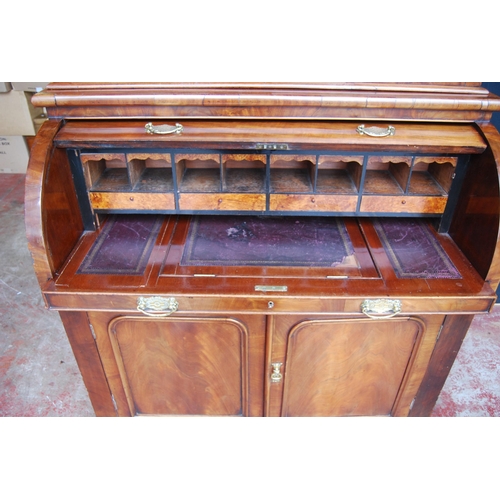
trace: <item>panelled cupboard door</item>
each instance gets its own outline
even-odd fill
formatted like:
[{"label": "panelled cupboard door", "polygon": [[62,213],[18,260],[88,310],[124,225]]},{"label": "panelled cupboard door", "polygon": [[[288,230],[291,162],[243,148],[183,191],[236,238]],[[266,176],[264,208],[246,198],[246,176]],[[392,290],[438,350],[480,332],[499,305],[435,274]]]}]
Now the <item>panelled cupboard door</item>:
[{"label": "panelled cupboard door", "polygon": [[[106,328],[94,327],[112,392],[118,394],[123,393],[131,415],[181,415],[244,416],[249,414],[249,367],[251,352],[256,350],[253,345],[256,341],[255,337],[249,342],[249,330],[243,322],[230,318],[185,317],[157,318],[134,316],[120,316],[111,320]],[[257,350],[263,351],[263,346],[257,346]],[[257,368],[262,372],[262,363]],[[115,380],[119,377],[121,384]],[[262,387],[262,376],[259,382]],[[105,332],[108,338],[103,338]]]},{"label": "panelled cupboard door", "polygon": [[[281,388],[279,383],[270,382],[269,387],[270,400],[268,406],[268,413],[284,416],[389,416],[399,413],[395,408],[408,391],[415,391],[415,377],[422,375],[431,351],[429,344],[417,358],[427,325],[421,320],[406,317],[387,320],[354,319],[338,320],[316,319],[300,321],[288,326],[289,320],[281,321],[277,320],[273,330],[274,358],[283,360]],[[407,407],[411,401],[414,396],[406,394]],[[277,402],[274,398],[281,398],[281,410]]]}]

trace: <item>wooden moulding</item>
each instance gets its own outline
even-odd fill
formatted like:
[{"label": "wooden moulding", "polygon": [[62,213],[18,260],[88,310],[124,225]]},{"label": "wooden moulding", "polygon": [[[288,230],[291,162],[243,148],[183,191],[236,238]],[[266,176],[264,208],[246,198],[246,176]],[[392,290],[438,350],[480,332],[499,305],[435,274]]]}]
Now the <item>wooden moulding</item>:
[{"label": "wooden moulding", "polygon": [[47,108],[49,117],[85,118],[102,116],[124,118],[148,116],[153,117],[200,117],[283,118],[293,118],[308,119],[321,117],[330,119],[349,118],[390,118],[400,120],[488,120],[492,111],[500,110],[500,100],[481,87],[464,85],[355,84],[293,84],[287,83],[265,84],[216,83],[204,84],[147,84],[77,84],[64,83],[50,85],[42,92],[34,96],[33,105]]},{"label": "wooden moulding", "polygon": [[222,154],[222,162],[225,163],[229,161],[233,161],[236,167],[238,162],[260,162],[265,167],[267,160],[266,155],[259,154],[239,153],[231,154]]},{"label": "wooden moulding", "polygon": [[171,158],[170,154],[153,153],[151,152],[145,153],[131,152],[126,154],[127,161],[136,160],[159,162],[166,165],[171,166]]},{"label": "wooden moulding", "polygon": [[298,166],[303,166],[304,169],[308,162],[314,166],[316,163],[316,156],[312,155],[301,155],[293,154],[279,155],[275,155],[271,154],[271,168],[290,168],[287,164],[292,163]]},{"label": "wooden moulding", "polygon": [[[150,294],[166,294],[175,296],[179,302],[180,312],[192,314],[236,313],[261,314],[269,314],[269,300],[274,304],[272,314],[277,316],[301,313],[311,313],[365,317],[360,311],[362,304],[366,297],[366,292],[361,292],[361,285],[349,283],[345,285],[345,280],[339,280],[340,284],[332,285],[333,280],[328,280],[310,279],[306,290],[299,286],[298,280],[287,280],[289,297],[276,293],[255,293],[256,278],[242,278],[237,288],[232,282],[228,291],[225,287],[229,280],[225,278],[201,277],[189,278],[188,289],[182,290],[182,285],[186,283],[186,277],[160,277],[157,290],[148,289]],[[457,315],[487,313],[495,302],[494,292],[490,291],[489,295],[479,296],[466,296],[430,297],[434,289],[430,289],[428,297],[419,297],[398,293],[370,280],[371,291],[370,298],[386,298],[388,293],[402,301],[405,315],[425,315],[442,314]],[[98,293],[88,290],[84,290],[72,295],[60,288],[56,290],[46,286],[44,293],[50,308],[54,310],[92,311],[118,311],[124,313],[137,313],[137,299],[148,292],[137,293],[125,292],[125,287],[120,287],[121,293]],[[283,285],[285,279],[273,277],[264,281],[269,284]],[[359,296],[346,299],[345,296],[348,291]],[[223,296],[215,291],[227,290]],[[230,292],[234,292],[239,297],[229,296]],[[121,299],[118,306],[117,295]]]}]

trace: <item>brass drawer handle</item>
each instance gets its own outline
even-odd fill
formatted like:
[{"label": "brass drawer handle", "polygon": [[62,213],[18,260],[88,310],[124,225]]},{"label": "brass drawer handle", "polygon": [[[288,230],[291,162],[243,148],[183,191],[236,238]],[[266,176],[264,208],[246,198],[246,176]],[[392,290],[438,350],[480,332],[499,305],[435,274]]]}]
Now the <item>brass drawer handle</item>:
[{"label": "brass drawer handle", "polygon": [[182,125],[178,123],[175,124],[175,126],[169,125],[161,125],[155,126],[150,122],[145,125],[146,132],[150,134],[156,134],[165,135],[174,133],[178,134],[182,133],[183,129]]},{"label": "brass drawer handle", "polygon": [[364,124],[357,127],[356,131],[361,135],[367,135],[371,137],[384,137],[391,136],[395,134],[395,127],[389,125],[386,129],[374,126],[366,128]]},{"label": "brass drawer handle", "polygon": [[402,304],[400,300],[382,299],[377,299],[373,300],[367,299],[362,302],[361,307],[361,311],[367,316],[373,319],[385,319],[393,317],[402,311]]},{"label": "brass drawer handle", "polygon": [[137,300],[137,310],[148,316],[159,317],[166,317],[177,311],[179,305],[176,299],[172,297],[166,297],[155,296],[151,297],[139,297]]}]

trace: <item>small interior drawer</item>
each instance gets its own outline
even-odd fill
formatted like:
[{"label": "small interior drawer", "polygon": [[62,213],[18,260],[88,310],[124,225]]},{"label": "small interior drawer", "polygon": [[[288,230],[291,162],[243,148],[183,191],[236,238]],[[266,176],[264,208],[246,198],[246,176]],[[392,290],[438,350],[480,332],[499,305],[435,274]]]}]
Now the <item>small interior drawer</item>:
[{"label": "small interior drawer", "polygon": [[231,193],[181,193],[179,196],[179,209],[189,211],[243,211],[260,211],[262,212],[266,210],[266,194],[255,194],[247,193],[242,195]]},{"label": "small interior drawer", "polygon": [[399,213],[440,214],[444,212],[448,198],[445,196],[383,196],[372,195],[374,196],[363,196],[361,201],[360,212],[371,213]]},{"label": "small interior drawer", "polygon": [[123,193],[101,192],[90,192],[89,197],[93,210],[138,210],[149,211],[153,210],[160,211],[171,211],[175,210],[175,201],[173,193],[139,193],[135,192]]},{"label": "small interior drawer", "polygon": [[270,211],[296,211],[319,212],[355,212],[357,207],[358,195],[329,195],[311,194],[305,195],[291,194],[287,195],[275,194],[270,194]]}]

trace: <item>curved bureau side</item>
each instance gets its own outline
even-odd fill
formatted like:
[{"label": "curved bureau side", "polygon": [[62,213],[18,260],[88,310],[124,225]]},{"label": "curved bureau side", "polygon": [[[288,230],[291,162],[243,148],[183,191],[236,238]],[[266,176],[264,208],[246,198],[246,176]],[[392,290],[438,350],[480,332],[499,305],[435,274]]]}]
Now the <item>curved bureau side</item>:
[{"label": "curved bureau side", "polygon": [[459,201],[450,229],[449,234],[484,280],[488,282],[494,290],[500,281],[500,244],[499,240],[500,220],[500,135],[493,125],[487,123],[478,125],[488,144],[487,149],[479,155],[472,155],[467,171]]},{"label": "curved bureau side", "polygon": [[[479,125],[491,148],[491,154],[496,165],[498,180],[498,185],[500,185],[500,134],[492,124]],[[496,230],[496,243],[492,260],[486,279],[495,291],[498,287],[500,282],[500,222],[495,226]],[[491,200],[490,208],[493,216],[496,220],[500,220],[500,195],[498,198]]]},{"label": "curved bureau side", "polygon": [[61,268],[83,232],[83,225],[66,151],[55,147],[53,141],[63,122],[48,120],[41,128],[34,142],[29,161],[26,179],[25,198],[25,219],[28,244],[34,263],[35,272],[42,290],[47,281],[54,278],[57,272]]},{"label": "curved bureau side", "polygon": [[25,223],[29,249],[33,259],[35,271],[40,287],[53,277],[53,270],[48,257],[47,246],[45,240],[42,207],[43,187],[45,180],[47,169],[53,149],[53,140],[61,125],[62,121],[46,121],[40,129],[34,141],[31,151],[27,170],[25,186]]}]

